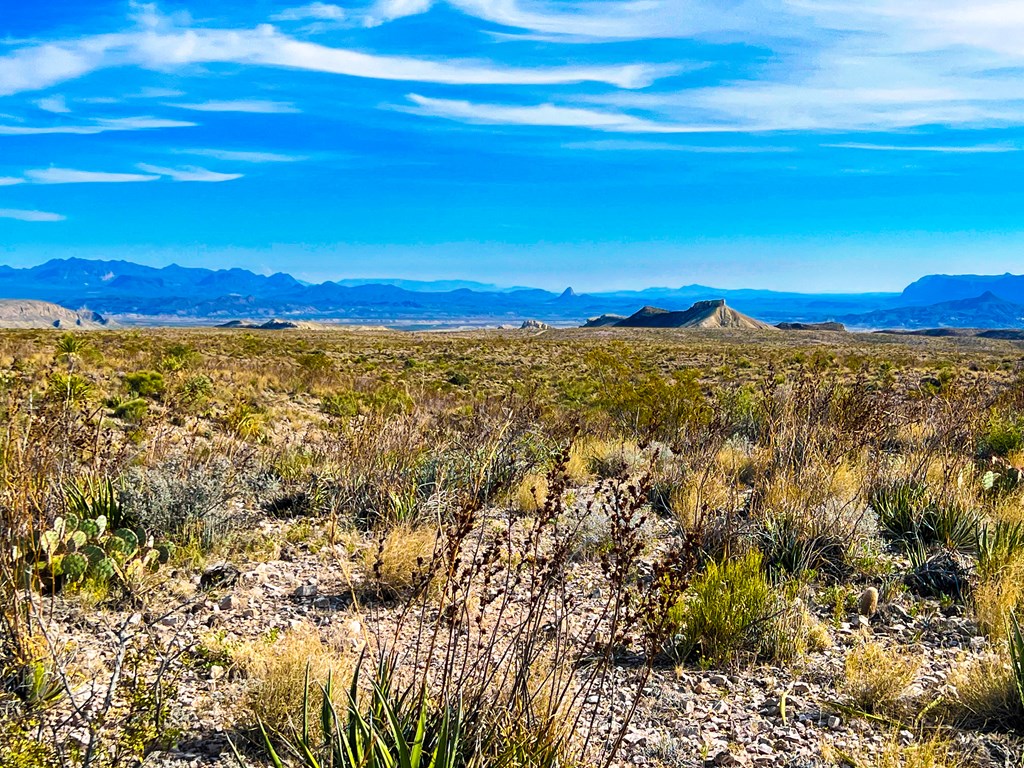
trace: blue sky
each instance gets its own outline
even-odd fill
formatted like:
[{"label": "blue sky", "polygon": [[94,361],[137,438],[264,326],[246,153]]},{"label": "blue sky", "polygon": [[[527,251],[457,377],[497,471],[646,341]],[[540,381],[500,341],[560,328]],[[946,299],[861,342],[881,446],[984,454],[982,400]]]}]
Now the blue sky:
[{"label": "blue sky", "polygon": [[289,272],[308,279],[351,277],[463,278],[584,290],[687,284],[822,291],[896,290],[925,272],[1024,272],[1024,6],[1020,2],[867,0],[387,0],[305,4],[262,0],[143,3],[103,0],[0,1],[0,261],[21,267],[61,255]]}]

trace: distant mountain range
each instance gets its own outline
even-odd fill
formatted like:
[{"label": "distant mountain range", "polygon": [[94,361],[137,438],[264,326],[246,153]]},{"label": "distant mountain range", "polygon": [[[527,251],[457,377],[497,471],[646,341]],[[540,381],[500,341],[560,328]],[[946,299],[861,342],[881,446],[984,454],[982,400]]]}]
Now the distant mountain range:
[{"label": "distant mountain range", "polygon": [[901,294],[900,305],[926,305],[979,297],[986,293],[991,293],[1006,301],[1024,305],[1024,275],[1013,275],[1008,273],[1003,275],[929,275],[921,278],[908,286]]},{"label": "distant mountain range", "polygon": [[951,300],[920,306],[906,306],[875,311],[841,318],[846,324],[863,327],[903,329],[941,328],[1024,328],[1024,306],[1003,299],[989,290],[977,297]]},{"label": "distant mountain range", "polygon": [[516,324],[529,318],[555,325],[577,325],[600,315],[618,315],[617,321],[635,315],[639,308],[656,305],[669,313],[685,312],[696,302],[728,301],[728,309],[765,323],[810,323],[840,321],[856,329],[910,329],[930,327],[1024,328],[1024,276],[927,276],[908,286],[902,293],[843,294],[807,294],[750,289],[726,290],[700,285],[580,294],[569,288],[560,293],[527,287],[500,287],[493,284],[459,280],[418,281],[397,279],[351,279],[310,284],[283,272],[263,276],[241,268],[215,270],[174,265],[156,268],[125,261],[71,259],[55,259],[29,269],[0,266],[0,298],[49,301],[74,310],[88,308],[123,324],[218,324],[233,320],[262,322],[270,318],[415,328]]}]

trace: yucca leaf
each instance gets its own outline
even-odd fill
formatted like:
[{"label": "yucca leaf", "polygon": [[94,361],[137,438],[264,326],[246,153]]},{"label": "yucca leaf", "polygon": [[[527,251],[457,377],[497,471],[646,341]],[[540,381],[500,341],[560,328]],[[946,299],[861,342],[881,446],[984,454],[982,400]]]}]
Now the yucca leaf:
[{"label": "yucca leaf", "polygon": [[261,719],[257,720],[260,731],[263,737],[265,746],[275,768],[286,768],[277,753],[274,748],[271,740],[265,728]]},{"label": "yucca leaf", "polygon": [[1011,660],[1011,666],[1021,704],[1024,708],[1024,633],[1015,614],[1011,614],[1009,621],[1009,648]]}]

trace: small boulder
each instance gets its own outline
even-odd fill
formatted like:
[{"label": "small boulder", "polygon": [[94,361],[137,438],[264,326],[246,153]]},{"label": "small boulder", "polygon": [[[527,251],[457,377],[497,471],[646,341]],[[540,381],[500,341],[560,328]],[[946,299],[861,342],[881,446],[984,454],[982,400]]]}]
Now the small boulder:
[{"label": "small boulder", "polygon": [[240,576],[240,570],[229,563],[220,563],[209,567],[204,571],[200,579],[200,589],[205,591],[216,588],[226,588],[234,586],[237,583]]},{"label": "small boulder", "polygon": [[877,612],[879,595],[878,590],[874,587],[868,587],[862,592],[859,600],[858,609],[859,615],[866,617],[870,619]]},{"label": "small boulder", "polygon": [[963,600],[970,591],[970,584],[973,568],[969,558],[956,552],[947,550],[933,555],[918,565],[905,577],[904,581],[911,592],[920,597],[933,598],[940,598],[944,596],[957,600]]}]

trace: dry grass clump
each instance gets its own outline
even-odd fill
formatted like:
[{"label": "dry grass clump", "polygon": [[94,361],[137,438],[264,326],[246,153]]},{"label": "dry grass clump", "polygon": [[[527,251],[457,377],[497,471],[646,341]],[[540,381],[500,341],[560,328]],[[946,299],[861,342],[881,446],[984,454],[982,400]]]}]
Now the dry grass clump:
[{"label": "dry grass clump", "polygon": [[541,509],[548,494],[548,483],[546,475],[538,473],[528,473],[520,483],[515,493],[515,504],[518,510],[525,513],[534,513]]},{"label": "dry grass clump", "polygon": [[906,650],[894,651],[875,641],[865,641],[852,648],[846,658],[841,688],[855,708],[868,713],[893,715],[899,713],[904,694],[914,679],[920,666],[919,659]]},{"label": "dry grass clump", "polygon": [[429,572],[438,541],[438,530],[433,526],[402,523],[392,527],[375,548],[369,547],[362,552],[368,587],[382,597],[395,597],[412,592],[418,587],[424,586],[423,581],[429,578]]},{"label": "dry grass clump", "polygon": [[870,764],[870,768],[963,768],[974,763],[969,763],[952,742],[939,736],[922,741],[904,745],[894,739],[886,745],[881,754]]},{"label": "dry grass clump", "polygon": [[1005,640],[1007,623],[1010,615],[1024,606],[1024,562],[982,581],[975,588],[972,595],[973,606],[977,622],[986,635],[996,641]]},{"label": "dry grass clump", "polygon": [[[325,681],[330,674],[339,684],[334,689],[338,692],[336,704],[340,704],[353,669],[353,660],[323,642],[316,627],[308,624],[301,624],[276,638],[243,644],[231,650],[231,658],[248,677],[244,700],[246,713],[273,732],[284,732],[300,725],[302,721],[302,708],[307,670],[311,681]],[[321,704],[322,694],[317,686],[310,686],[310,711],[317,711]]]},{"label": "dry grass clump", "polygon": [[711,472],[706,477],[690,478],[672,488],[669,497],[669,503],[674,514],[685,529],[692,530],[699,526],[705,514],[709,511],[720,511],[729,512],[739,507],[739,493],[722,474]]},{"label": "dry grass clump", "polygon": [[948,716],[954,723],[973,728],[1010,728],[1024,724],[1024,706],[1010,662],[1003,653],[990,653],[955,668],[948,681],[955,693],[946,706]]}]

